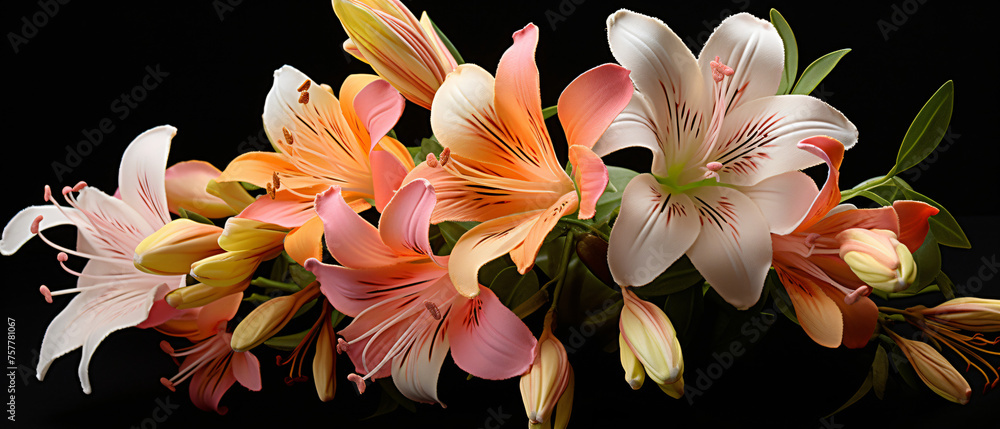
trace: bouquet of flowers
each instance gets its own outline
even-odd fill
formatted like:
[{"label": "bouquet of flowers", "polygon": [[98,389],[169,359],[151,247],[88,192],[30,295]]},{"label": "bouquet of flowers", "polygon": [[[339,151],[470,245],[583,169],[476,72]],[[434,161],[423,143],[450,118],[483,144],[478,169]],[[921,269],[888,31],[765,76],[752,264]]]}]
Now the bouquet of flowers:
[{"label": "bouquet of flowers", "polygon": [[[75,287],[54,275],[38,288],[44,300],[64,307],[46,329],[35,370],[40,381],[59,357],[80,348],[79,379],[84,392],[91,393],[90,360],[105,338],[124,328],[142,328],[163,337],[159,347],[177,363],[176,374],[149,374],[169,391],[186,390],[196,408],[225,415],[224,395],[237,383],[253,392],[263,389],[260,353],[276,348],[288,384],[311,383],[319,401],[363,401],[375,388],[390,405],[439,404],[458,392],[438,392],[441,368],[452,365],[472,379],[517,379],[528,427],[568,427],[577,390],[573,363],[576,349],[565,326],[590,326],[603,347],[586,353],[612,353],[620,363],[605,370],[619,372],[632,390],[658,388],[669,399],[701,394],[684,364],[684,351],[699,323],[715,319],[711,334],[726,338],[725,322],[762,314],[789,319],[820,347],[854,349],[872,356],[867,378],[842,409],[873,391],[880,399],[895,379],[961,405],[975,399],[969,378],[980,377],[988,389],[999,383],[1000,300],[955,295],[954,284],[942,270],[940,246],[969,248],[970,242],[953,216],[901,174],[919,165],[943,140],[953,111],[954,84],[945,81],[918,111],[886,173],[852,186],[840,180],[860,131],[837,107],[811,95],[849,50],[832,51],[802,68],[792,27],[776,9],[764,18],[741,12],[722,19],[697,53],[668,26],[669,20],[622,9],[607,17],[607,40],[616,63],[595,64],[567,85],[554,105],[543,103],[535,54],[542,37],[535,23],[520,28],[495,66],[463,56],[427,12],[418,17],[398,0],[333,0],[333,9],[346,34],[343,50],[372,69],[337,82],[317,81],[289,64],[278,69],[263,104],[263,125],[270,148],[240,154],[221,170],[201,160],[166,163],[177,128],[163,124],[137,136],[122,154],[117,189],[100,190],[84,182],[44,186],[43,204],[26,207],[5,224],[0,251],[9,256],[34,239],[54,248],[58,265],[77,278]],[[606,163],[627,148],[640,148],[649,168],[638,171]],[[416,136],[399,121],[406,114],[429,119],[431,135]],[[75,245],[50,239],[48,230],[69,225],[78,231]],[[361,399],[337,396],[338,381],[354,387]],[[973,370],[964,375],[951,363],[957,357]]]}]

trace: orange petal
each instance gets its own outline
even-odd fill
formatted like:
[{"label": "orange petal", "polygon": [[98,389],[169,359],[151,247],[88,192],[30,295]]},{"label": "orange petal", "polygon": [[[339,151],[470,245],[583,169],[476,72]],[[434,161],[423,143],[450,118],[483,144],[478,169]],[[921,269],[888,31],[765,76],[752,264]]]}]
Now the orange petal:
[{"label": "orange petal", "polygon": [[479,293],[480,285],[478,281],[478,273],[480,268],[488,262],[509,252],[524,242],[541,211],[534,211],[511,215],[488,221],[474,227],[461,236],[450,255],[449,272],[452,281],[459,293],[469,298],[476,297]]},{"label": "orange petal", "polygon": [[321,240],[324,230],[323,222],[319,216],[314,216],[299,227],[292,230],[286,237],[284,243],[284,247],[289,256],[299,264],[304,266],[307,259],[314,258],[318,260],[322,260],[322,247]]},{"label": "orange petal", "polygon": [[805,332],[817,343],[825,347],[834,348],[839,347],[842,341],[844,328],[843,317],[838,306],[816,283],[802,275],[789,271],[778,269],[778,273],[793,304],[796,316]]}]

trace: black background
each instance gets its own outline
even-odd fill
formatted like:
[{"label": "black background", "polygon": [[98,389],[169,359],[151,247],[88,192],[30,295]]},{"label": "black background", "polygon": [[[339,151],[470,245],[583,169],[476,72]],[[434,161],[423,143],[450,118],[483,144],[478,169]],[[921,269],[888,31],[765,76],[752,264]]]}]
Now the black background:
[{"label": "black background", "polygon": [[[33,32],[23,24],[45,9],[35,1],[4,2],[1,26],[9,42],[2,49],[6,108],[3,116],[5,189],[1,219],[4,223],[24,206],[42,203],[42,185],[58,188],[81,180],[112,193],[122,150],[140,132],[163,123],[178,127],[169,162],[203,158],[222,168],[239,153],[253,148],[248,139],[262,133],[260,114],[275,69],[287,63],[336,88],[349,73],[370,72],[366,65],[345,55],[340,46],[346,37],[328,2],[218,2],[68,2]],[[771,6],[781,10],[799,39],[800,71],[812,60],[835,49],[853,48],[817,93],[843,112],[860,128],[860,143],[846,155],[841,183],[846,187],[890,169],[899,143],[914,115],[941,84],[953,78],[956,90],[952,137],[919,174],[903,174],[918,190],[944,204],[962,222],[974,246],[971,250],[944,249],[945,269],[957,283],[975,286],[966,279],[979,278],[985,289],[978,294],[999,298],[998,283],[985,262],[996,257],[998,246],[996,196],[996,69],[993,10],[967,7],[956,1],[838,2],[719,1],[713,2],[614,2],[553,0],[532,2],[408,2],[416,13],[426,9],[468,60],[493,72],[512,34],[530,21],[540,26],[538,55],[543,105],[553,105],[562,89],[577,75],[612,58],[606,42],[605,18],[621,6],[659,17],[684,39],[705,40],[721,17],[743,10],[765,18]],[[361,422],[378,405],[378,389],[358,398],[344,379],[333,403],[319,403],[310,383],[288,387],[281,381],[285,370],[274,367],[274,351],[259,349],[265,388],[256,394],[236,385],[222,400],[231,412],[223,417],[196,409],[187,398],[186,386],[172,394],[156,381],[177,368],[157,346],[160,334],[132,329],[113,334],[101,344],[90,365],[94,394],[83,395],[76,374],[79,351],[57,359],[44,382],[20,375],[15,378],[17,425],[26,427],[152,427],[157,400],[179,405],[154,427],[205,427],[223,424],[269,425],[312,422],[326,426],[519,427],[525,424],[516,381],[467,381],[449,360],[441,377],[440,396],[450,408],[420,405],[415,415],[403,410]],[[975,389],[971,403],[963,407],[943,401],[925,388],[917,393],[895,388],[881,403],[871,395],[841,414],[822,420],[849,397],[864,379],[869,353],[817,347],[792,323],[781,317],[747,355],[742,356],[689,405],[687,400],[671,400],[651,385],[633,393],[623,381],[617,356],[591,346],[570,357],[578,375],[574,427],[648,422],[657,426],[694,423],[709,426],[762,424],[783,427],[865,427],[899,422],[920,426],[947,423],[981,428],[1000,403],[1000,393],[981,394],[982,380],[974,371],[967,374]],[[15,319],[17,364],[31,369],[46,325],[70,299],[66,296],[47,306],[36,289],[42,282],[62,289],[76,280],[58,269],[54,251],[35,239],[15,256],[0,258],[4,279],[3,316]],[[107,117],[114,129],[58,181],[53,162],[66,163],[67,150]],[[123,110],[112,102],[142,83],[148,65],[169,74],[122,118]],[[397,130],[404,145],[430,134],[427,112],[410,103]],[[608,157],[607,164],[648,168],[648,153],[629,151]],[[710,367],[712,356],[687,356],[686,382],[696,383],[697,370]],[[10,34],[32,35],[14,49]],[[558,146],[562,136],[555,121],[549,122]],[[71,231],[52,236],[72,244]],[[885,37],[878,22],[896,25]],[[349,362],[342,357],[338,368],[346,375]]]}]

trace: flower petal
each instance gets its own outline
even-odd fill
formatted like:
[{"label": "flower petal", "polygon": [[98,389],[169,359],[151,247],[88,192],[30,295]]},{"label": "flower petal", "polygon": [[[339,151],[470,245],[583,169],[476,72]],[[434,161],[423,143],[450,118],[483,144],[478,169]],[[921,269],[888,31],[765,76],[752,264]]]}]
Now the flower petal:
[{"label": "flower petal", "polygon": [[625,286],[641,286],[649,283],[685,253],[698,236],[699,230],[697,211],[689,197],[684,194],[671,194],[659,184],[651,174],[640,174],[631,180],[624,191],[620,214],[611,232],[608,250],[608,263],[616,283]]},{"label": "flower petal", "polygon": [[316,276],[321,285],[321,290],[337,310],[349,316],[354,317],[379,303],[396,300],[400,298],[412,296],[429,287],[447,275],[447,270],[431,262],[403,263],[384,267],[351,269],[338,266],[323,264],[314,259],[306,262],[305,267]]},{"label": "flower petal", "polygon": [[393,382],[402,394],[412,400],[425,403],[441,403],[437,393],[437,382],[444,361],[450,347],[450,342],[447,334],[449,325],[447,317],[433,323],[429,323],[415,335],[414,343],[393,360],[392,371]]},{"label": "flower petal", "polygon": [[854,349],[866,347],[878,325],[878,309],[874,302],[867,297],[861,296],[852,304],[847,304],[844,299],[846,295],[843,291],[824,284],[819,284],[825,293],[837,304],[843,317],[843,338],[842,342],[845,347]]},{"label": "flower petal", "polygon": [[753,186],[739,189],[758,206],[770,226],[770,232],[781,235],[791,233],[802,221],[819,191],[814,182],[808,175],[798,171],[791,171],[764,180]]},{"label": "flower petal", "polygon": [[607,168],[599,156],[585,146],[579,145],[573,145],[568,149],[569,161],[574,167],[574,176],[580,195],[580,211],[578,217],[582,219],[590,219],[596,214],[596,204],[607,186],[609,179]]},{"label": "flower petal", "polygon": [[354,107],[362,124],[364,124],[370,139],[369,150],[373,149],[379,141],[393,128],[403,112],[405,104],[404,98],[387,81],[379,79],[372,82],[363,88],[353,100]]},{"label": "flower petal", "polygon": [[[240,155],[230,162],[226,168],[215,181],[220,182],[240,181],[249,183],[262,188],[272,181],[273,176],[276,171],[287,183],[287,177],[294,176],[303,176],[299,169],[289,162],[284,154],[268,152],[249,152]],[[319,180],[314,182],[318,184]]]},{"label": "flower petal", "polygon": [[243,386],[252,391],[260,391],[262,386],[260,371],[260,365],[258,359],[250,351],[245,352],[234,352],[231,364],[234,377]]},{"label": "flower petal", "polygon": [[288,255],[300,265],[304,265],[309,258],[322,259],[322,242],[321,238],[324,232],[324,224],[322,220],[319,216],[313,216],[299,227],[295,228],[287,234],[284,240],[284,248]]},{"label": "flower petal", "polygon": [[777,272],[792,302],[798,320],[803,329],[816,343],[825,347],[836,348],[842,344],[844,330],[844,318],[838,305],[823,289],[806,276],[800,275],[794,271],[777,268]]},{"label": "flower petal", "polygon": [[52,205],[44,205],[42,206],[31,206],[23,209],[14,216],[4,228],[0,240],[0,254],[7,256],[13,254],[24,244],[36,235],[31,232],[31,225],[38,216],[44,216],[39,225],[39,230],[44,230],[56,226],[75,223],[64,213],[77,213],[74,208],[64,208],[60,209]]},{"label": "flower petal", "polygon": [[380,211],[384,210],[386,204],[392,199],[393,195],[401,185],[408,172],[408,170],[404,164],[390,152],[382,150],[375,150],[370,155],[370,159],[372,167],[372,176],[376,210]]},{"label": "flower petal", "polygon": [[[721,81],[725,95],[724,100],[732,100],[727,106],[727,113],[746,103],[763,97],[772,96],[777,92],[784,64],[784,49],[782,41],[776,30],[768,21],[757,18],[747,13],[740,13],[727,18],[713,31],[698,58],[701,76],[712,76],[711,62],[718,56],[721,63],[732,68],[735,74]],[[706,79],[706,91],[712,95],[714,82]]]},{"label": "flower petal", "polygon": [[819,221],[839,204],[841,197],[839,186],[839,169],[843,159],[845,148],[839,141],[825,136],[814,136],[798,142],[797,147],[815,155],[825,162],[828,168],[828,175],[823,187],[816,195],[809,209],[795,230],[799,232],[804,231]]},{"label": "flower petal", "polygon": [[534,225],[541,211],[532,211],[505,216],[482,223],[465,232],[456,243],[451,253],[449,268],[450,277],[459,293],[468,298],[475,297],[481,290],[478,278],[479,269],[488,262],[510,252],[523,243]]},{"label": "flower petal", "polygon": [[527,371],[533,360],[537,341],[522,321],[500,302],[490,289],[483,287],[481,292],[474,298],[470,299],[456,296],[456,302],[452,309],[451,319],[448,328],[448,335],[451,341],[452,356],[459,367],[470,374],[483,379],[496,380],[504,379],[520,375]]},{"label": "flower petal", "polygon": [[939,210],[923,202],[903,200],[894,202],[892,206],[898,217],[899,221],[899,227],[898,240],[905,245],[911,253],[916,251],[923,243],[929,228],[928,218],[933,215],[937,214]]},{"label": "flower petal", "polygon": [[206,161],[191,160],[178,163],[166,169],[165,174],[165,183],[168,207],[171,213],[178,214],[180,208],[211,218],[222,218],[237,215],[235,211],[221,199],[207,192],[206,188],[209,182],[219,177],[221,171]]},{"label": "flower petal", "polygon": [[170,216],[168,210],[164,176],[171,139],[176,133],[176,128],[169,126],[159,126],[141,134],[127,147],[123,156],[119,172],[119,188],[122,200],[140,214],[151,228],[157,229],[170,221]]},{"label": "flower petal", "polygon": [[302,197],[286,190],[275,191],[275,198],[271,198],[267,195],[258,196],[256,201],[241,212],[239,217],[277,225],[287,228],[293,228],[301,226],[316,215],[313,210],[314,205],[313,201]]},{"label": "flower petal", "polygon": [[722,182],[746,186],[785,172],[799,170],[818,164],[819,160],[813,154],[795,147],[801,140],[814,136],[828,136],[843,143],[849,149],[857,140],[858,132],[855,126],[841,113],[824,102],[810,96],[798,95],[767,96],[747,102],[727,114],[718,137],[718,142],[710,158],[724,165],[719,172]]},{"label": "flower petal", "polygon": [[435,254],[429,242],[429,233],[430,219],[436,200],[434,189],[427,180],[418,179],[400,188],[385,209],[379,222],[379,234],[383,242],[398,255],[411,256],[425,256],[435,259]]},{"label": "flower petal", "polygon": [[594,144],[631,100],[634,91],[632,82],[629,78],[629,70],[614,64],[604,64],[587,71],[572,81],[561,94],[558,103],[558,115],[565,132],[568,143],[572,146],[578,144],[592,149]]},{"label": "flower petal", "polygon": [[698,189],[692,194],[701,223],[701,231],[687,254],[696,268],[725,300],[739,309],[749,308],[759,300],[765,278],[771,264],[772,256],[771,239],[767,222],[753,201],[738,191],[724,187],[704,187]]},{"label": "flower petal", "polygon": [[330,253],[340,264],[352,268],[370,268],[391,265],[399,262],[396,254],[382,242],[377,229],[359,216],[351,209],[341,196],[341,190],[337,187],[333,187],[316,197],[315,213],[323,220],[327,248]]},{"label": "flower petal", "polygon": [[579,206],[576,193],[572,192],[566,194],[546,210],[537,214],[536,220],[530,221],[533,225],[521,245],[511,252],[511,257],[517,266],[520,273],[525,274],[533,266],[539,250],[545,239],[555,226],[559,219],[576,211]]},{"label": "flower petal", "polygon": [[658,130],[652,119],[652,114],[644,96],[638,93],[634,93],[629,103],[602,135],[593,147],[594,152],[602,157],[619,150],[631,147],[641,147],[649,150],[653,155],[651,171],[662,176],[666,175],[665,161],[664,154],[659,144]]}]

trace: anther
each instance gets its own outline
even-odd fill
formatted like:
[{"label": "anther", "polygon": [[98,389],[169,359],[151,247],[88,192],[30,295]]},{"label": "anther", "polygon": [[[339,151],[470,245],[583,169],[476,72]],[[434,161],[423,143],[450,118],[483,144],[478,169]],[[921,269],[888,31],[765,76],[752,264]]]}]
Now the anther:
[{"label": "anther", "polygon": [[451,151],[450,148],[444,148],[444,149],[441,154],[440,159],[440,166],[444,167],[448,162],[450,159],[450,155]]},{"label": "anther", "polygon": [[271,200],[275,200],[275,191],[270,182],[269,181],[266,185],[266,190],[267,194]]},{"label": "anther", "polygon": [[349,343],[342,338],[338,338],[338,343],[336,347],[337,352],[338,354],[342,353],[347,352],[349,347]]},{"label": "anther", "polygon": [[168,354],[171,354],[175,353],[175,349],[166,341],[162,339],[158,346],[162,349],[161,350]]},{"label": "anther", "polygon": [[439,165],[437,158],[435,157],[433,153],[429,153],[426,158],[426,162],[429,167],[434,168],[438,167]]},{"label": "anther", "polygon": [[716,56],[714,61],[711,61],[710,65],[712,70],[713,80],[718,83],[722,81],[725,76],[731,76],[735,73],[733,69],[720,62],[720,57]]},{"label": "anther", "polygon": [[355,383],[359,394],[363,394],[366,386],[363,378],[357,374],[352,373],[347,376],[349,381],[351,381]]},{"label": "anther", "polygon": [[283,135],[288,145],[292,145],[294,143],[294,139],[292,135],[287,129],[287,128],[283,127],[282,129]]},{"label": "anther", "polygon": [[278,190],[280,187],[280,179],[276,171],[272,173],[272,178],[273,186],[274,190]]},{"label": "anther", "polygon": [[425,307],[431,315],[435,320],[441,320],[441,315],[440,311],[437,306],[433,303],[429,301],[424,301]]},{"label": "anther", "polygon": [[46,302],[50,304],[53,303],[52,295],[49,289],[46,285],[41,285],[39,289],[40,293],[45,297]]},{"label": "anther", "polygon": [[308,104],[310,96],[309,97],[309,92],[303,91],[304,92],[300,92],[300,95],[298,101],[301,104]]},{"label": "anther", "polygon": [[30,232],[33,234],[38,234],[39,232],[39,228],[41,220],[42,222],[43,217],[42,215],[38,215],[33,221],[30,227]]},{"label": "anther", "polygon": [[164,377],[160,377],[160,383],[166,387],[172,391],[170,392],[175,392],[176,390],[175,386],[174,385],[171,381]]},{"label": "anther", "polygon": [[87,187],[87,183],[83,181],[79,181],[72,189],[73,192],[78,192],[84,188]]},{"label": "anther", "polygon": [[68,261],[68,257],[67,253],[63,252],[59,252],[61,253],[57,254],[57,260],[60,262],[64,262]]},{"label": "anther", "polygon": [[49,185],[45,185],[44,190],[44,195],[43,197],[44,201],[49,202],[51,198],[52,194],[51,193],[51,189]]},{"label": "anther", "polygon": [[305,80],[297,89],[298,93],[299,92],[307,91],[310,88],[311,82],[310,80]]}]

